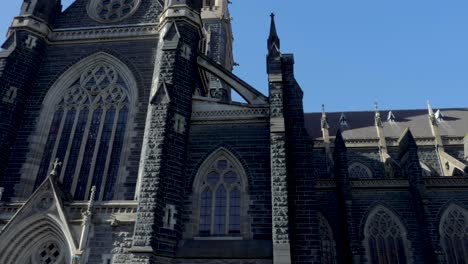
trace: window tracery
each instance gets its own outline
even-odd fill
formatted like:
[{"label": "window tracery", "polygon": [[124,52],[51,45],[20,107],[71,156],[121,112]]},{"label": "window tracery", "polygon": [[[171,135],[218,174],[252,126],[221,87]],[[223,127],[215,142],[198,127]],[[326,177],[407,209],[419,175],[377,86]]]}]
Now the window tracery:
[{"label": "window tracery", "polygon": [[440,228],[441,245],[442,244],[448,264],[464,263],[468,258],[468,212],[460,207],[453,205],[446,210],[441,219]]},{"label": "window tracery", "polygon": [[73,194],[75,199],[80,200],[87,199],[91,186],[97,186],[96,198],[102,193],[101,198],[105,200],[111,199],[118,172],[129,111],[129,101],[128,89],[125,82],[114,67],[106,62],[99,62],[85,69],[77,80],[72,83],[66,90],[55,109],[49,131],[36,181],[36,187],[44,180],[50,170],[50,162],[56,157],[63,162],[60,178],[62,180],[64,189]]},{"label": "window tracery", "polygon": [[242,185],[238,173],[230,162],[226,158],[220,157],[211,167],[211,171],[207,173],[201,187],[202,191],[201,197],[200,220],[199,228],[201,236],[235,236],[240,234],[240,214],[241,198],[240,189]]},{"label": "window tracery", "polygon": [[361,163],[357,162],[355,162],[351,164],[348,169],[350,178],[357,179],[365,179],[372,178],[372,173],[370,169],[365,165]]},{"label": "window tracery", "polygon": [[369,262],[374,264],[395,263],[403,264],[408,263],[409,258],[407,249],[409,243],[406,237],[406,231],[397,217],[384,207],[378,207],[370,214],[366,222],[365,229],[365,245]]},{"label": "window tracery", "polygon": [[326,264],[333,264],[337,263],[336,244],[334,238],[332,229],[328,222],[321,213],[318,214],[319,224],[320,239],[321,255],[321,263]]},{"label": "window tracery", "polygon": [[37,253],[36,258],[38,259],[38,263],[41,264],[53,264],[60,263],[59,261],[63,259],[61,254],[60,249],[54,242],[49,242],[45,244],[44,244]]},{"label": "window tracery", "polygon": [[194,211],[197,221],[193,236],[204,237],[220,237],[224,236],[233,237],[248,237],[249,231],[246,222],[248,200],[245,175],[243,170],[238,161],[225,150],[220,150],[205,161],[200,170],[194,184],[194,193],[198,199],[194,204]]},{"label": "window tracery", "polygon": [[88,12],[90,17],[99,22],[107,23],[116,22],[121,20],[131,15],[138,7],[140,3],[140,0],[91,0],[88,6]]}]

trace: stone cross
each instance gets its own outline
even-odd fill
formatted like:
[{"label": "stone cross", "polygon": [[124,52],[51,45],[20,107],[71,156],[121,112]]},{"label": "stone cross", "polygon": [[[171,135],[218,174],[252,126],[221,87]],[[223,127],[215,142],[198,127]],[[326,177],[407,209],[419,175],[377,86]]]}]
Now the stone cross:
[{"label": "stone cross", "polygon": [[52,164],[53,167],[51,172],[50,173],[51,176],[55,176],[57,175],[57,171],[58,167],[62,165],[62,161],[61,163],[57,157],[54,162]]}]

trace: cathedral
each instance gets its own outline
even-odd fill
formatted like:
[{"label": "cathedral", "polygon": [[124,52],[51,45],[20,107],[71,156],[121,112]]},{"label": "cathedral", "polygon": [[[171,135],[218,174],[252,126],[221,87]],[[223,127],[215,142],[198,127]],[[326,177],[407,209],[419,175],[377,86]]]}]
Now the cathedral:
[{"label": "cathedral", "polygon": [[[294,55],[282,52],[273,14],[265,51],[266,68],[256,73],[268,77],[268,94],[263,94],[233,73],[233,36],[227,0],[76,0],[63,11],[60,0],[24,0],[18,15],[13,20],[0,51],[0,264],[361,264],[468,264],[468,108],[434,109],[427,102],[427,109],[382,111],[377,106],[371,111],[303,113],[303,93],[315,92],[301,88],[294,75]],[[244,102],[233,100],[238,94]]]}]

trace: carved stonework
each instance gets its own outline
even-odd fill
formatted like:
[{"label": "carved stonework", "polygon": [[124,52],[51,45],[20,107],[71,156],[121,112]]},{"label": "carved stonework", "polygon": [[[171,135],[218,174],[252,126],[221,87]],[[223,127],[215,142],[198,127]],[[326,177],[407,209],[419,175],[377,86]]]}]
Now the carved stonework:
[{"label": "carved stonework", "polygon": [[286,166],[286,160],[285,137],[282,135],[277,135],[273,134],[271,137],[271,142],[272,186],[273,212],[273,237],[274,243],[284,244],[285,243],[289,243],[289,237],[288,204],[287,179]]},{"label": "carved stonework", "polygon": [[91,0],[88,5],[88,13],[91,18],[99,22],[104,23],[112,23],[117,22],[126,18],[133,14],[139,6],[141,1],[139,0]]}]

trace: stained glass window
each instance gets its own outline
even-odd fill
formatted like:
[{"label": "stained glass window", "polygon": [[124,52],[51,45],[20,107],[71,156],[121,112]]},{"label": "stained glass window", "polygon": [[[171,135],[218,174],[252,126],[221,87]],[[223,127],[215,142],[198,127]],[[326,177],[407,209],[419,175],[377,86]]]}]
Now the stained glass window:
[{"label": "stained glass window", "polygon": [[138,6],[141,0],[92,0],[89,4],[88,9],[89,15],[94,19],[100,22],[115,22],[125,18],[132,14]]},{"label": "stained glass window", "polygon": [[446,211],[443,215],[441,219],[440,230],[440,235],[442,244],[448,264],[468,263],[468,212],[462,208],[458,206],[452,205]]},{"label": "stained glass window", "polygon": [[42,158],[36,182],[36,187],[44,180],[50,170],[50,164],[53,159],[57,158],[63,162],[60,176],[64,189],[72,194],[76,200],[88,199],[91,187],[97,186],[96,199],[112,200],[118,174],[128,118],[129,106],[129,97],[126,83],[113,66],[108,63],[101,62],[85,69],[81,75],[65,92],[56,108],[50,128],[44,154]]},{"label": "stained glass window", "polygon": [[366,250],[367,250],[370,263],[374,264],[387,264],[391,263],[400,264],[406,264],[408,260],[407,245],[406,231],[397,217],[388,210],[382,207],[379,207],[373,211],[368,218],[365,227],[365,235],[367,243]]},{"label": "stained glass window", "polygon": [[323,216],[324,215],[319,214],[318,216],[319,222],[320,241],[321,251],[321,263],[326,264],[333,264],[337,263],[336,256],[336,246],[334,238],[332,229],[328,222]]},{"label": "stained glass window", "polygon": [[237,170],[230,160],[223,157],[214,161],[209,168],[209,172],[204,175],[201,186],[200,207],[199,236],[239,236],[241,232],[241,203],[242,199],[241,195],[242,185]]}]

